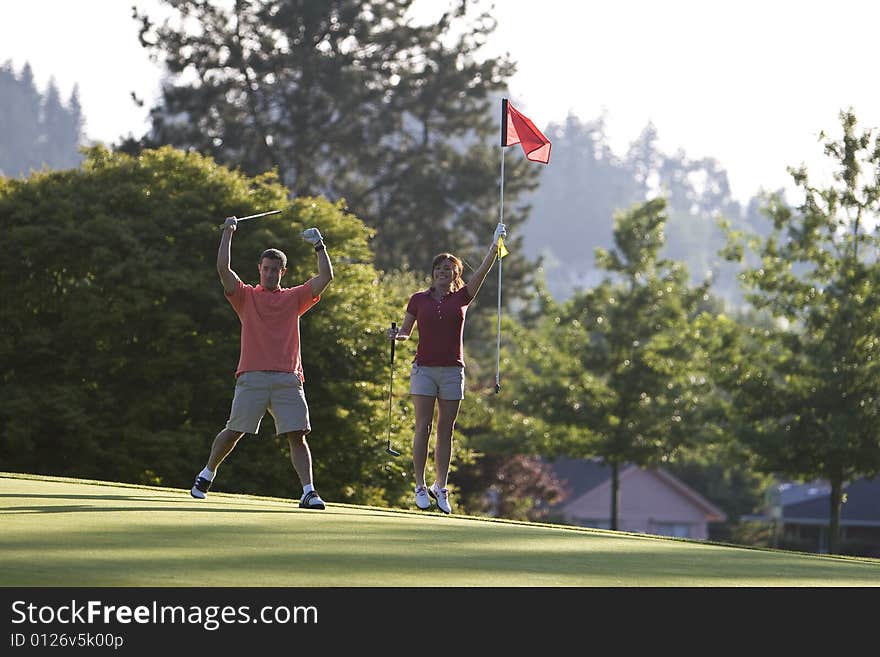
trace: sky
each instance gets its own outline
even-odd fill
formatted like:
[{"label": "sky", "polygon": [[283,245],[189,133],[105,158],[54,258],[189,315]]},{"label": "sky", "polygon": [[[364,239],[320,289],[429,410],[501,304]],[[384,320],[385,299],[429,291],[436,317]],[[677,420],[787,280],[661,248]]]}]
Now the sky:
[{"label": "sky", "polygon": [[[603,117],[611,147],[620,155],[650,121],[659,132],[658,148],[670,155],[681,151],[690,158],[714,157],[728,173],[734,197],[744,202],[760,189],[792,188],[786,167],[806,164],[817,177],[829,175],[818,139],[820,131],[839,135],[839,111],[852,106],[862,128],[880,128],[880,97],[876,83],[876,28],[880,23],[880,3],[866,0],[584,0],[494,0],[498,26],[486,47],[486,55],[508,54],[517,64],[517,72],[509,82],[511,101],[542,129],[573,114],[588,122]],[[152,15],[162,16],[160,0],[0,0],[0,65],[10,60],[16,72],[28,61],[41,91],[52,76],[65,99],[76,83],[85,117],[86,137],[109,144],[128,134],[140,136],[146,128],[147,109],[158,96],[162,71],[139,44],[130,5],[142,7]],[[448,5],[444,0],[421,0],[429,14]],[[141,109],[131,99],[132,91],[146,102]]]}]

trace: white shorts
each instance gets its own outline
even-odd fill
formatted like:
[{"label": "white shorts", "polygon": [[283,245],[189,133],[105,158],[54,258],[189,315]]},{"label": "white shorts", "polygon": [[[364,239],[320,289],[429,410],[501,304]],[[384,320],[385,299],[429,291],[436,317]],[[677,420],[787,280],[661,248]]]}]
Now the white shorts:
[{"label": "white shorts", "polygon": [[459,366],[421,366],[413,364],[410,379],[410,394],[429,396],[445,400],[464,400],[465,382],[464,368]]},{"label": "white shorts", "polygon": [[281,434],[296,431],[310,432],[308,408],[302,382],[296,374],[285,372],[261,371],[243,372],[237,379],[230,414],[226,428],[233,431],[254,434],[258,433],[261,421],[267,411],[271,414],[275,422],[276,434]]}]

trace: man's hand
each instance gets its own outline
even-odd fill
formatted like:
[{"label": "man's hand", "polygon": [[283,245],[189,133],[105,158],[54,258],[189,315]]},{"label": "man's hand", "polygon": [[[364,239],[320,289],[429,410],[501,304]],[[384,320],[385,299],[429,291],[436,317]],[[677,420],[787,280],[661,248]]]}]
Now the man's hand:
[{"label": "man's hand", "polygon": [[498,245],[499,238],[507,236],[506,226],[502,223],[498,223],[494,233],[493,240],[493,245],[496,246]]},{"label": "man's hand", "polygon": [[233,233],[237,227],[237,219],[234,215],[230,217],[227,217],[223,226],[224,231],[231,228]]},{"label": "man's hand", "polygon": [[324,240],[318,228],[313,227],[302,231],[301,235],[303,239],[313,245],[316,245]]}]

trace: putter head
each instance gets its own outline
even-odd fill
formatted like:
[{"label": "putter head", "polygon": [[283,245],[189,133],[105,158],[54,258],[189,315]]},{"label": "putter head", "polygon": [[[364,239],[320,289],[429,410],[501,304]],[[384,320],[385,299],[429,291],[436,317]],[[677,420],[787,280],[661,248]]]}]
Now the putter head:
[{"label": "putter head", "polygon": [[385,451],[389,454],[396,457],[400,455],[400,453],[389,446],[387,446]]}]

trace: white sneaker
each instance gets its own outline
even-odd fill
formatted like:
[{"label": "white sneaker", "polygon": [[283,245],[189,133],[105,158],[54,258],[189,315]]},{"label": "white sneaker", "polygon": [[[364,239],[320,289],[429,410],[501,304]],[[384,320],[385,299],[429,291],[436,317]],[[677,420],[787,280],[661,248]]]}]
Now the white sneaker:
[{"label": "white sneaker", "polygon": [[299,508],[323,510],[325,509],[325,504],[317,492],[313,490],[303,495],[300,501]]},{"label": "white sneaker", "polygon": [[415,486],[415,503],[418,508],[422,510],[429,509],[431,505],[426,486]]},{"label": "white sneaker", "polygon": [[428,493],[436,502],[437,506],[443,513],[447,514],[451,513],[451,507],[448,498],[448,488],[436,489],[436,482],[428,488]]},{"label": "white sneaker", "polygon": [[192,497],[199,499],[205,499],[213,482],[198,475],[190,492],[191,492]]}]

